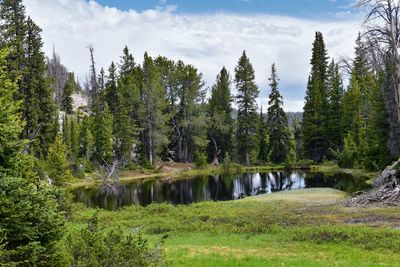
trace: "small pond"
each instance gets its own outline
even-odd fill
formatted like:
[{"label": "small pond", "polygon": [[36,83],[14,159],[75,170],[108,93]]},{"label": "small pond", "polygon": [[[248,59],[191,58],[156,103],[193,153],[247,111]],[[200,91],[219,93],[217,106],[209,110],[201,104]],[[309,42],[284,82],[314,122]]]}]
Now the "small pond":
[{"label": "small pond", "polygon": [[112,186],[86,187],[78,188],[74,190],[75,200],[84,203],[89,207],[98,207],[113,210],[123,206],[135,204],[146,205],[153,203],[158,203],[187,204],[204,201],[221,201],[241,199],[245,197],[276,192],[281,191],[321,187],[332,188],[348,192],[353,192],[370,188],[365,182],[366,177],[357,177],[343,173],[329,174],[299,171],[288,171],[286,172],[254,173],[246,173],[230,175],[201,176],[184,179],[173,179],[151,180],[137,182],[125,184],[115,184]]}]

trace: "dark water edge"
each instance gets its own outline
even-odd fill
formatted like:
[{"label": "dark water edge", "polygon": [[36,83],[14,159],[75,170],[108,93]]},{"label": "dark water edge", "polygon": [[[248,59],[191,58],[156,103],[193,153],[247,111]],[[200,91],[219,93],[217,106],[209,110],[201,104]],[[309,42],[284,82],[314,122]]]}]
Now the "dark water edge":
[{"label": "dark water edge", "polygon": [[247,173],[232,175],[199,176],[183,179],[159,180],[152,180],[137,182],[126,184],[118,184],[94,187],[84,187],[73,190],[76,201],[84,203],[89,207],[98,207],[110,210],[114,210],[121,207],[129,205],[136,204],[144,206],[153,203],[158,203],[187,204],[205,201],[223,201],[240,199],[245,197],[282,191],[319,187],[326,188],[333,188],[350,193],[357,191],[369,189],[369,185],[365,184],[366,178],[343,173],[337,173],[333,174],[298,171],[287,171],[283,172]]}]

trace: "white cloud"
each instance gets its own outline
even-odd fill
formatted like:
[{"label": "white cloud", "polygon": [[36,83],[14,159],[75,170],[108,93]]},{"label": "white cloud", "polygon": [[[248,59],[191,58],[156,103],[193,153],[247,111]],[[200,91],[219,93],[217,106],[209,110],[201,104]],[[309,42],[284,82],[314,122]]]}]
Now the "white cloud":
[{"label": "white cloud", "polygon": [[138,12],[134,10],[124,11],[99,5],[94,1],[87,2],[83,0],[25,0],[27,12],[42,28],[45,52],[49,54],[54,45],[64,64],[81,77],[87,72],[89,63],[88,44],[94,44],[97,66],[107,68],[111,61],[118,61],[124,46],[128,45],[138,63],[142,62],[142,56],[146,50],[153,56],[161,55],[176,59],[181,59],[196,66],[203,74],[208,86],[212,85],[219,70],[225,65],[232,74],[237,61],[243,50],[246,50],[256,71],[256,80],[262,92],[260,98],[265,98],[269,92],[267,80],[271,63],[276,63],[281,81],[281,90],[286,102],[285,109],[291,111],[298,111],[302,107],[306,82],[310,67],[309,63],[315,31],[323,31],[330,56],[352,55],[354,40],[360,28],[361,18],[332,21],[318,21],[268,15],[213,14],[191,15],[177,14],[174,7],[160,8]]}]

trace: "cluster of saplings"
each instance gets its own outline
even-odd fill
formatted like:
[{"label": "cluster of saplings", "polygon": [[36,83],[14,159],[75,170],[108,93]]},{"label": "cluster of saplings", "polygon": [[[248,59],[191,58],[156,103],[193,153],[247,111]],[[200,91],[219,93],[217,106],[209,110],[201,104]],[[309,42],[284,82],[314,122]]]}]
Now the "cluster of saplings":
[{"label": "cluster of saplings", "polygon": [[[0,0],[0,7],[0,266],[154,266],[163,265],[164,260],[157,245],[154,249],[138,234],[127,234],[120,230],[105,231],[97,226],[96,215],[84,226],[73,229],[67,228],[65,224],[72,214],[67,195],[64,190],[43,180],[38,173],[38,159],[51,158],[59,163],[63,155],[57,153],[56,144],[61,142],[58,134],[57,107],[53,98],[53,90],[46,75],[46,63],[42,48],[40,30],[30,18],[26,18],[22,0]],[[58,177],[57,170],[58,166],[53,166],[51,175]]]}]

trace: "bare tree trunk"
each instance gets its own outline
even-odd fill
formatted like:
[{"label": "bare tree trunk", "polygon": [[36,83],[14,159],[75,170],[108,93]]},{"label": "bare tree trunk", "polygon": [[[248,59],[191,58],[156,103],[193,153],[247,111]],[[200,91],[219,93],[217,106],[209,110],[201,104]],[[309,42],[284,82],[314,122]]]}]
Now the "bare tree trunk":
[{"label": "bare tree trunk", "polygon": [[213,156],[213,160],[211,164],[214,165],[219,165],[219,156],[221,152],[221,149],[219,149],[216,141],[210,129],[209,128],[207,129],[212,141],[214,148]]},{"label": "bare tree trunk", "polygon": [[149,147],[148,151],[149,159],[150,164],[153,164],[153,133],[152,128],[150,128],[149,133]]}]

